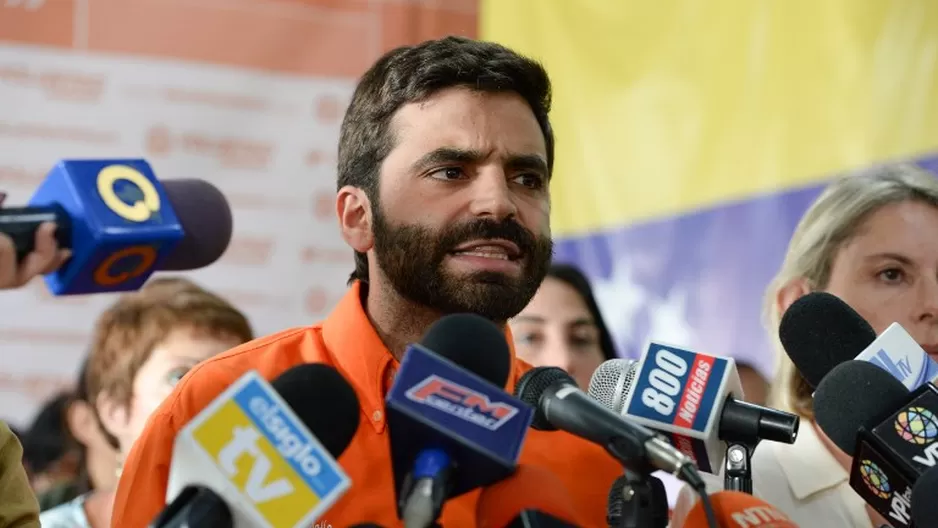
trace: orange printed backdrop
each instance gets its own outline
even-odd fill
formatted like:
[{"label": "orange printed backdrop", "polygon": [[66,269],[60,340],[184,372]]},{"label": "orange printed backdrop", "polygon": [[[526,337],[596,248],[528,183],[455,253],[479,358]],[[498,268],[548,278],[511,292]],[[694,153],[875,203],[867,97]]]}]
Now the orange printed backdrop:
[{"label": "orange printed backdrop", "polygon": [[[0,10],[0,191],[9,192],[6,205],[22,205],[58,158],[148,158],[160,178],[199,177],[212,182],[226,194],[235,214],[235,235],[226,255],[212,267],[191,273],[191,277],[228,298],[249,314],[258,335],[322,319],[344,292],[352,254],[339,237],[334,217],[335,161],[339,123],[357,77],[386,49],[449,34],[476,36],[478,0],[2,0]],[[107,295],[53,299],[38,280],[26,289],[0,294],[0,405],[6,412],[0,418],[24,425],[44,398],[71,383],[87,345],[94,319],[115,297]]]}]

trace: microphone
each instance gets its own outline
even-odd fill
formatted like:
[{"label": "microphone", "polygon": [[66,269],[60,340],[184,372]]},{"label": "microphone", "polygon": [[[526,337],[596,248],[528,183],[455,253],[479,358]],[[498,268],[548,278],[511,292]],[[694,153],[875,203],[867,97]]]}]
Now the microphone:
[{"label": "microphone", "polygon": [[226,250],[232,234],[232,218],[229,206],[219,190],[207,182],[193,179],[170,180],[160,183],[147,162],[141,159],[112,159],[108,160],[63,160],[53,168],[25,207],[0,209],[0,232],[12,237],[19,261],[33,250],[36,229],[44,222],[56,222],[56,239],[60,247],[72,249],[72,257],[56,271],[45,276],[46,285],[54,295],[67,295],[138,290],[155,270],[183,271],[204,267],[216,261]]},{"label": "microphone", "polygon": [[[798,528],[798,526],[779,510],[760,499],[745,493],[733,491],[724,491],[709,495],[717,521],[717,527],[724,528]],[[699,502],[689,511],[682,528],[705,528],[710,526],[707,521],[703,502]]]},{"label": "microphone", "polygon": [[478,528],[562,528],[575,527],[575,509],[563,485],[554,474],[540,467],[523,464],[518,466],[513,475],[491,486],[484,488],[477,503],[476,515]]},{"label": "microphone", "polygon": [[[611,487],[607,499],[607,523],[610,528],[634,526],[647,519],[649,527],[665,527],[669,525],[670,515],[668,505],[667,492],[662,481],[654,476],[647,476],[648,489],[646,494],[642,489],[636,489],[629,480],[627,476],[621,476],[615,480]],[[630,515],[629,506],[635,501],[645,501],[639,506],[648,512],[646,516]]]},{"label": "microphone", "polygon": [[[304,364],[286,371],[270,385],[255,371],[247,372],[214,400],[179,432],[175,441],[167,488],[168,507],[150,524],[151,528],[174,528],[188,526],[231,527],[309,527],[349,489],[351,482],[336,460],[352,441],[359,424],[359,402],[352,387],[334,368],[321,364]],[[191,512],[202,512],[212,510],[214,516],[203,516],[196,522],[186,516]],[[229,511],[230,520],[224,522],[222,512]]]},{"label": "microphone", "polygon": [[[625,489],[628,483],[625,476],[621,476],[614,481],[610,489],[607,499],[607,512],[606,516],[608,526],[613,528],[620,526],[624,516],[625,502]],[[664,503],[667,504],[667,499]]]},{"label": "microphone", "polygon": [[640,363],[621,359],[606,360],[593,374],[589,388],[589,394],[615,414],[665,434],[673,446],[693,461],[700,470],[718,475],[726,453],[727,443],[742,444],[752,449],[761,439],[791,444],[795,441],[799,425],[799,417],[793,414],[741,401],[742,389],[733,359],[712,356],[652,341]]},{"label": "microphone", "polygon": [[231,510],[223,498],[211,489],[201,485],[188,485],[179,494],[159,515],[151,524],[150,528],[170,527],[175,528],[228,528],[233,527],[233,520]]},{"label": "microphone", "polygon": [[915,525],[925,527],[938,525],[938,501],[935,500],[935,490],[938,489],[938,468],[932,467],[925,471],[916,482],[913,488],[911,498],[912,518]]},{"label": "microphone", "polygon": [[535,409],[532,425],[535,429],[548,431],[560,429],[589,440],[606,448],[612,455],[625,464],[631,465],[650,466],[673,474],[686,481],[696,489],[703,489],[704,484],[698,475],[691,459],[658,437],[650,430],[640,425],[626,421],[590,397],[578,388],[574,379],[562,369],[554,367],[536,367],[523,375],[515,388],[515,394],[523,401]]},{"label": "microphone", "polygon": [[853,360],[836,367],[820,383],[815,394],[814,404],[817,423],[837,446],[853,457],[849,484],[871,507],[888,519],[895,528],[912,527],[912,490],[920,475],[938,463],[938,391],[930,382],[909,393],[905,386],[884,370],[868,362]]},{"label": "microphone", "polygon": [[503,333],[490,321],[474,314],[454,314],[440,319],[430,328],[420,344],[408,346],[386,401],[386,405],[398,514],[407,526],[429,526],[438,518],[444,501],[505,478],[514,470],[534,411],[503,390],[511,369],[511,355]]},{"label": "microphone", "polygon": [[838,297],[826,292],[811,292],[797,299],[783,314],[779,327],[779,337],[785,351],[803,377],[815,389],[826,374],[837,365],[854,358],[876,340],[876,333],[865,319]]},{"label": "microphone", "polygon": [[787,310],[780,325],[780,338],[787,353],[808,383],[815,389],[825,375],[838,364],[853,359],[867,361],[887,371],[911,390],[929,381],[935,382],[938,378],[938,364],[922,349],[911,335],[898,323],[893,323],[878,337],[868,323],[847,304],[829,293],[815,292],[802,297]]}]

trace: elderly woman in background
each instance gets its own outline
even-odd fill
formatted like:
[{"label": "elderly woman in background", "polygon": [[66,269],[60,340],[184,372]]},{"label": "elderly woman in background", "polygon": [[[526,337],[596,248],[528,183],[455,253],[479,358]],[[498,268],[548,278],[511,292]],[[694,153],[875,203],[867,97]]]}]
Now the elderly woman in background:
[{"label": "elderly woman in background", "polygon": [[[121,458],[127,453],[151,414],[172,391],[177,382],[199,362],[252,339],[252,331],[246,317],[226,301],[188,281],[170,279],[150,283],[138,292],[124,295],[98,319],[87,367],[87,381],[90,399],[104,430]],[[98,488],[58,507],[43,512],[40,518],[43,528],[105,528],[109,526],[114,493],[113,482],[106,488]]]},{"label": "elderly woman in background", "polygon": [[[938,358],[938,180],[934,174],[910,165],[891,165],[844,177],[830,185],[816,200],[802,218],[793,235],[780,270],[767,289],[765,302],[772,335],[777,336],[781,316],[798,298],[812,291],[826,291],[843,299],[880,333],[894,322],[900,323],[933,358]],[[756,450],[752,461],[754,494],[787,514],[794,522],[802,526],[843,526],[871,528],[889,524],[853,491],[848,483],[851,458],[834,444],[814,422],[812,389],[783,352],[778,380],[769,401],[775,407],[797,413],[803,419],[797,441],[792,445],[764,442]],[[674,513],[677,527],[696,498],[685,488]],[[710,492],[720,489],[717,480]]]}]

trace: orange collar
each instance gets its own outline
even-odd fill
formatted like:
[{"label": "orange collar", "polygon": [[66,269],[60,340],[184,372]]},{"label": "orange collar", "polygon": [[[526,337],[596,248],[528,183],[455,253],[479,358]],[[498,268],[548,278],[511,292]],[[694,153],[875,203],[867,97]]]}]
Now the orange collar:
[{"label": "orange collar", "polygon": [[[360,406],[379,434],[385,427],[384,399],[399,363],[381,340],[362,306],[362,283],[356,280],[322,324],[322,338],[337,367],[351,384],[355,387],[360,399]],[[519,362],[515,360],[514,342],[510,331],[506,327],[506,338],[512,358],[511,372],[506,390],[512,391],[520,373]]]}]

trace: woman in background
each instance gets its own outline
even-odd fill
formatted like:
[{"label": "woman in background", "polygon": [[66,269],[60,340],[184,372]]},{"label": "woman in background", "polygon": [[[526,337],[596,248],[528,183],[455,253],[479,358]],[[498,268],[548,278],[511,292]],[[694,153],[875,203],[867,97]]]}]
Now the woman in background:
[{"label": "woman in background", "polygon": [[70,443],[77,446],[78,458],[78,476],[72,480],[39,494],[40,510],[45,511],[96,489],[110,489],[117,485],[117,453],[110,440],[103,431],[94,411],[90,398],[87,380],[88,361],[86,358],[81,367],[74,392],[71,396],[66,407],[64,419]]},{"label": "woman in background", "polygon": [[[938,177],[911,164],[879,167],[840,179],[827,187],[803,216],[792,237],[782,267],[767,289],[765,300],[770,332],[777,343],[778,329],[782,315],[800,297],[814,291],[826,291],[841,298],[869,322],[878,335],[894,322],[900,323],[933,358],[938,357]],[[846,526],[860,528],[878,527],[889,524],[853,491],[848,481],[852,458],[837,447],[814,422],[812,389],[778,344],[782,364],[769,401],[772,406],[798,414],[802,420],[796,442],[791,445],[764,441],[755,451],[752,462],[754,494],[780,510],[801,526]],[[695,501],[694,494],[685,488],[675,510],[675,525],[680,526],[680,521]],[[710,493],[720,490],[719,481],[714,481]]]},{"label": "woman in background", "polygon": [[68,432],[65,418],[71,397],[71,393],[67,391],[56,395],[44,403],[21,439],[24,452],[24,463],[30,476],[30,483],[35,494],[41,495],[66,483],[73,481],[79,470],[79,451]]},{"label": "woman in background", "polygon": [[[124,295],[97,320],[86,376],[90,398],[97,416],[118,454],[118,464],[128,452],[150,416],[170,393],[181,378],[199,362],[252,339],[253,335],[246,317],[226,301],[190,282],[171,278],[169,282],[154,281],[135,293]],[[40,514],[43,528],[109,528],[115,488],[113,482],[108,488],[100,488]]]},{"label": "woman in background", "polygon": [[510,327],[518,357],[535,366],[553,366],[563,368],[576,380],[581,389],[587,390],[591,376],[602,362],[616,357],[613,341],[600,312],[588,280],[582,272],[574,266],[554,263],[532,300],[510,323]]}]

